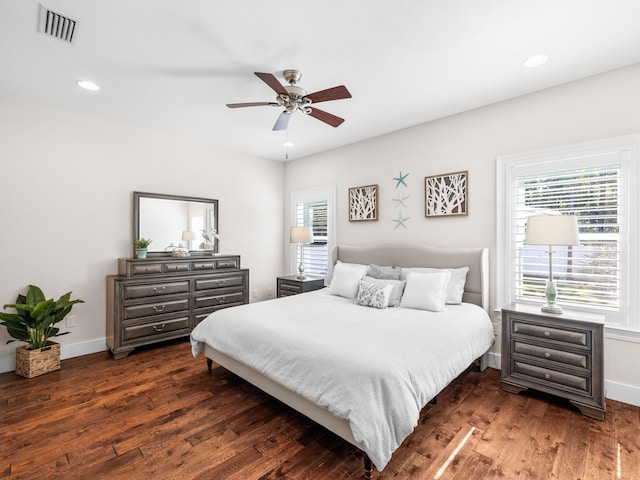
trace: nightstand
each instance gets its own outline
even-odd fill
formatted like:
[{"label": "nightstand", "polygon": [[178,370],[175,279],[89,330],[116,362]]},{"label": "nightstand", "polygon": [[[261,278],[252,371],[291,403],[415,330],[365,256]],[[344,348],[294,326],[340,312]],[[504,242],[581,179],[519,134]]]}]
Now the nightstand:
[{"label": "nightstand", "polygon": [[585,415],[602,421],[605,411],[603,347],[604,316],[566,310],[563,314],[550,314],[541,312],[539,307],[512,303],[502,309],[502,342],[501,359],[502,363],[501,382],[504,390],[516,394],[529,388],[566,398]]},{"label": "nightstand", "polygon": [[277,297],[289,296],[312,291],[320,289],[324,287],[324,277],[310,277],[308,276],[304,279],[298,279],[296,275],[289,276],[285,276],[277,277]]}]

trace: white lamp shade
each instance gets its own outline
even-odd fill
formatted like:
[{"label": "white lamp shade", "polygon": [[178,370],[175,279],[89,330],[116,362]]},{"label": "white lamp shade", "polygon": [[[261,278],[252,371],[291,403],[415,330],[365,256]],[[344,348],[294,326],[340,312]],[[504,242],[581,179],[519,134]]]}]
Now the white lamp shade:
[{"label": "white lamp shade", "polygon": [[183,231],[182,234],[182,240],[185,241],[191,241],[195,240],[195,236],[194,232],[190,231]]},{"label": "white lamp shade", "polygon": [[532,216],[528,217],[524,244],[531,245],[579,245],[578,227],[576,217],[572,215],[543,215],[541,216]]},{"label": "white lamp shade", "polygon": [[312,231],[311,227],[305,226],[295,226],[291,227],[290,236],[290,243],[307,243],[311,242],[312,238]]}]

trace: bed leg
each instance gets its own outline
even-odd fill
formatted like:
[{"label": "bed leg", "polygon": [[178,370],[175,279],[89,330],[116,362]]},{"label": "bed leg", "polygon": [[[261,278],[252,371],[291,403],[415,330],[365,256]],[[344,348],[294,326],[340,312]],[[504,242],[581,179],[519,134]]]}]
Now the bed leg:
[{"label": "bed leg", "polygon": [[372,478],[372,463],[369,457],[365,453],[364,458],[364,471],[363,478],[369,480],[373,479]]},{"label": "bed leg", "polygon": [[207,359],[207,369],[208,373],[211,373],[212,371],[212,359],[208,358]]}]

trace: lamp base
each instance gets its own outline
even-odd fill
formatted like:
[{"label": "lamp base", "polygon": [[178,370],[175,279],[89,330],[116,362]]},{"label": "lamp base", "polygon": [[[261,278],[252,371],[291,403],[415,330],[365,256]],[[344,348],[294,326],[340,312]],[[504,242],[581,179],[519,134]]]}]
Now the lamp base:
[{"label": "lamp base", "polygon": [[300,280],[304,280],[306,278],[304,272],[304,263],[301,261],[298,265],[298,274],[296,278]]},{"label": "lamp base", "polygon": [[541,311],[546,313],[561,314],[563,313],[563,309],[558,305],[550,305],[546,304],[541,306]]}]

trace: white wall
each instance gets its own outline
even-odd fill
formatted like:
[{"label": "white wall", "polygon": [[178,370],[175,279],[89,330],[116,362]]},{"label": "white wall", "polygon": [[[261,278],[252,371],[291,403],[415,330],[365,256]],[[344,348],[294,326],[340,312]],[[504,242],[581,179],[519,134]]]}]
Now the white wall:
[{"label": "white wall", "polygon": [[[443,246],[489,246],[492,269],[491,280],[491,309],[500,308],[495,302],[496,212],[495,158],[501,155],[640,132],[640,96],[637,89],[640,84],[640,63],[632,66],[428,123],[339,149],[288,163],[285,169],[285,199],[291,190],[335,183],[337,190],[337,242],[345,244],[364,244],[392,240],[418,241]],[[469,170],[469,213],[468,217],[424,218],[424,176]],[[637,367],[640,356],[640,344],[606,339],[605,346],[605,372],[609,397],[640,405],[640,371]],[[347,213],[347,188],[379,183],[379,222],[349,223]],[[400,210],[391,199],[410,194],[402,214],[410,217],[405,230],[392,222]],[[409,174],[406,180],[409,188],[396,188],[394,179],[400,172]],[[286,271],[290,268],[285,255]],[[285,231],[289,219],[285,216]],[[494,351],[499,354],[499,342]],[[492,320],[499,322],[497,313]]]},{"label": "white wall", "polygon": [[[77,326],[68,330],[72,333],[59,338],[63,358],[105,349],[105,275],[117,273],[117,258],[132,256],[132,191],[139,191],[214,198],[219,199],[221,253],[241,254],[242,266],[250,269],[250,289],[258,291],[258,300],[267,298],[267,288],[275,289],[275,277],[282,273],[283,189],[283,163],[218,150],[158,134],[0,96],[0,305],[14,302],[16,295],[31,283],[41,286],[48,297],[56,297],[68,291],[87,302],[73,307]],[[15,344],[6,345],[8,334],[3,326],[0,330],[0,372],[13,370],[15,363]]]}]

